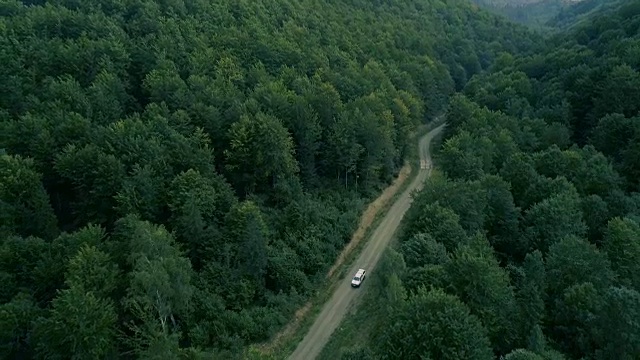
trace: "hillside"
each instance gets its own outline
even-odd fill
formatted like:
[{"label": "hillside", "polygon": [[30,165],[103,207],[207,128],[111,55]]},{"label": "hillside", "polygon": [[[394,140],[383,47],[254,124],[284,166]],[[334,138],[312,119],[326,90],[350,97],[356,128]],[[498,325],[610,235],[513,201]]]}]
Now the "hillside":
[{"label": "hillside", "polygon": [[266,340],[291,319],[296,308],[308,299],[349,237],[365,204],[393,179],[409,150],[415,147],[410,137],[417,127],[446,109],[449,97],[474,75],[490,67],[504,53],[529,52],[540,39],[514,25],[460,1],[281,0],[259,1],[214,1],[86,0],[18,1],[0,2],[0,277],[0,358],[114,359],[234,358],[249,343]]},{"label": "hillside", "polygon": [[563,9],[556,15],[552,18],[548,20],[546,24],[553,27],[561,29],[569,28],[582,21],[588,21],[595,18],[608,15],[609,12],[616,11],[619,7],[625,3],[625,0],[584,0],[577,3],[573,6],[567,7]]},{"label": "hillside", "polygon": [[[544,0],[471,0],[475,3],[479,5],[488,6],[496,8],[513,7],[521,7],[539,3],[546,1]],[[564,0],[567,1],[569,0]]]},{"label": "hillside", "polygon": [[571,22],[575,15],[573,14],[582,14],[591,10],[610,0],[539,0],[517,1],[481,0],[473,0],[473,2],[493,12],[506,17],[515,22],[528,25],[534,28],[539,28],[548,30],[559,26],[561,21]]},{"label": "hillside", "polygon": [[347,322],[344,328],[366,328],[367,342],[346,345],[336,335],[328,358],[357,359],[501,359],[510,360],[613,359],[626,360],[639,359],[640,343],[640,215],[640,0],[622,2],[606,14],[577,24],[574,30],[548,40],[546,49],[535,55],[501,56],[488,71],[474,76],[460,93],[453,96],[448,107],[446,133],[436,161],[441,174],[432,178],[415,198],[395,247],[385,256],[381,270],[371,278],[370,290],[356,315],[359,324]]}]

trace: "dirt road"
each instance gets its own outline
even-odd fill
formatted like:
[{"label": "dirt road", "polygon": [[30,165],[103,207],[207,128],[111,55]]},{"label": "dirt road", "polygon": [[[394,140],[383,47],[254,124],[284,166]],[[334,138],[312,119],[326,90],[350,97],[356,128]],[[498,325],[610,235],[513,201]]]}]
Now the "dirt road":
[{"label": "dirt road", "polygon": [[367,279],[363,283],[361,289],[353,289],[350,284],[350,278],[360,267],[367,270],[368,275],[375,271],[375,266],[385,248],[389,243],[411,203],[411,193],[422,188],[423,183],[431,171],[431,160],[429,151],[431,139],[443,129],[443,124],[422,137],[419,142],[419,150],[421,161],[419,172],[414,180],[395,202],[373,233],[371,238],[366,245],[343,281],[336,289],[330,300],[326,303],[307,334],[289,358],[291,360],[313,360],[318,356],[333,332],[338,326],[347,312],[350,304],[356,297],[360,296],[367,284]]}]

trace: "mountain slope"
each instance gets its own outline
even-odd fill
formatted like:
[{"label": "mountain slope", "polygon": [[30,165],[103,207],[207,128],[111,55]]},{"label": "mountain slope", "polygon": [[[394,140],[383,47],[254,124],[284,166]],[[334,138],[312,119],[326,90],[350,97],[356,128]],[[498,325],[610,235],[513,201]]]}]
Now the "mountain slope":
[{"label": "mountain slope", "polygon": [[475,3],[493,12],[504,16],[515,22],[524,24],[536,28],[542,28],[548,30],[557,24],[559,20],[565,17],[571,17],[573,13],[577,12],[581,13],[609,0],[544,0],[516,1],[474,0]]},{"label": "mountain slope", "polygon": [[624,4],[624,0],[584,0],[577,3],[573,6],[562,9],[557,15],[547,21],[547,25],[559,28],[568,28],[581,21],[581,20],[588,21],[595,18],[608,15],[610,11],[614,11]]}]

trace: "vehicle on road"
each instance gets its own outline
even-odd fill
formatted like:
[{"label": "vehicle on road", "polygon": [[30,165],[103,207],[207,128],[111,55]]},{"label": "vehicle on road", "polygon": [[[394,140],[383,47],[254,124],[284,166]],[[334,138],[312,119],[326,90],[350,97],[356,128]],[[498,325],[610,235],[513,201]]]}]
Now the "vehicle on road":
[{"label": "vehicle on road", "polygon": [[364,280],[366,276],[366,271],[363,269],[359,269],[356,273],[351,282],[352,287],[359,287]]}]

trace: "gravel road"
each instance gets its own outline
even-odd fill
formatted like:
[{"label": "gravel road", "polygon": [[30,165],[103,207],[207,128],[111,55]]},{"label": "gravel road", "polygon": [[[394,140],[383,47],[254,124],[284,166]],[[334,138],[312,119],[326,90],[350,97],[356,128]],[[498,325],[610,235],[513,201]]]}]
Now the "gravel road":
[{"label": "gravel road", "polygon": [[364,247],[361,253],[348,272],[346,277],[336,289],[333,295],[324,306],[306,335],[289,358],[291,360],[312,360],[316,358],[328,341],[331,335],[338,326],[346,314],[352,301],[359,296],[367,285],[367,278],[360,288],[352,288],[350,284],[350,278],[360,268],[366,269],[368,275],[375,271],[375,267],[381,255],[395,233],[404,215],[411,205],[411,193],[415,190],[420,190],[431,171],[430,142],[444,128],[444,124],[432,130],[419,140],[419,151],[421,159],[419,173],[408,187],[398,198],[381,221]]}]

